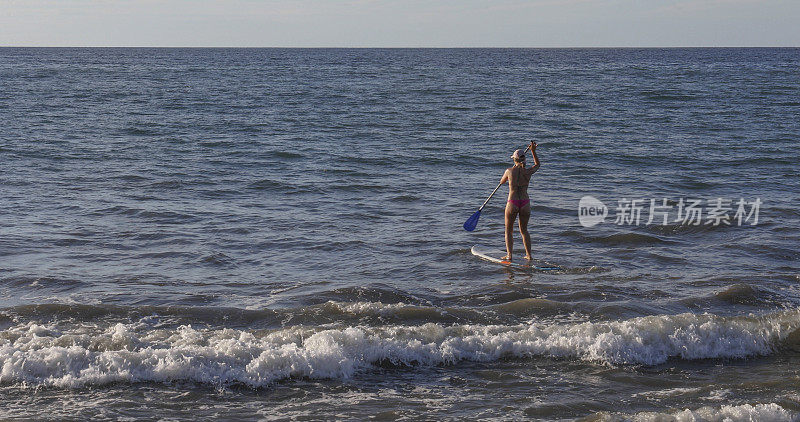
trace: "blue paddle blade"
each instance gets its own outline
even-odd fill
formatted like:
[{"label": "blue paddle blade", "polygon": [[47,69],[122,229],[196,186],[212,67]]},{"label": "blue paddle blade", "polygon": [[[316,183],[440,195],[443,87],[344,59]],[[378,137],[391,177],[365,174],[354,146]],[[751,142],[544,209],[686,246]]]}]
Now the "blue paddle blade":
[{"label": "blue paddle blade", "polygon": [[472,231],[476,228],[480,215],[481,212],[482,211],[478,210],[465,222],[463,226],[466,231]]}]

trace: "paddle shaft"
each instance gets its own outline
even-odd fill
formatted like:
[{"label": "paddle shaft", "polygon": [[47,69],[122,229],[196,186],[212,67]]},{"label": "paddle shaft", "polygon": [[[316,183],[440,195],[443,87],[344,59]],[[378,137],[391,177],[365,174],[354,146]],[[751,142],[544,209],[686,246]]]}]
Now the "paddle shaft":
[{"label": "paddle shaft", "polygon": [[[481,206],[478,211],[479,213],[485,207],[496,192],[500,187],[502,184],[502,182],[497,185],[497,186],[486,200]],[[523,155],[527,153],[527,152],[530,148],[530,144],[525,150],[523,154]]]},{"label": "paddle shaft", "polygon": [[497,185],[497,186],[490,195],[481,206],[478,210],[479,212],[483,209],[493,196],[500,187],[503,184],[501,183]]}]

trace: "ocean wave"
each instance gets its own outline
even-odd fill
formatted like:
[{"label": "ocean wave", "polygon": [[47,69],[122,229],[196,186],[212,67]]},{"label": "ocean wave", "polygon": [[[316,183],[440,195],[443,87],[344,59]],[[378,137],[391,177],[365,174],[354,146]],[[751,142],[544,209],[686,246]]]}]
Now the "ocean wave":
[{"label": "ocean wave", "polygon": [[672,243],[658,237],[639,233],[621,233],[617,234],[613,234],[605,237],[595,238],[601,244],[609,246],[644,245],[667,243]]},{"label": "ocean wave", "polygon": [[577,305],[540,298],[524,298],[477,308],[468,307],[420,305],[401,302],[388,304],[377,302],[339,302],[329,301],[317,307],[327,315],[335,316],[344,314],[359,318],[378,317],[382,320],[398,323],[409,323],[413,321],[424,321],[442,323],[468,322],[496,323],[502,320],[504,315],[510,315],[516,317],[543,317],[561,314],[565,315],[577,311]]},{"label": "ocean wave", "polygon": [[367,325],[385,324],[408,325],[432,322],[443,324],[507,324],[534,318],[539,320],[550,317],[573,315],[584,309],[583,305],[538,298],[522,298],[478,307],[462,306],[448,306],[402,302],[388,303],[364,301],[344,302],[330,300],[326,302],[293,308],[260,308],[246,309],[226,307],[170,306],[132,306],[55,303],[14,306],[0,310],[0,323],[5,319],[16,322],[34,320],[39,323],[56,321],[81,322],[96,322],[100,320],[106,324],[135,320],[147,317],[158,318],[162,325],[224,326],[237,328],[262,329],[294,325],[362,324]]},{"label": "ocean wave", "polygon": [[167,224],[172,223],[174,224],[196,222],[200,220],[196,215],[161,209],[151,210],[140,208],[118,205],[112,207],[94,210],[88,214],[92,216],[104,217],[114,215],[119,215],[131,217],[141,218],[150,222]]},{"label": "ocean wave", "polygon": [[759,404],[725,405],[718,407],[707,406],[694,410],[687,409],[672,413],[644,412],[633,415],[603,414],[597,419],[601,421],[638,421],[647,422],[651,421],[692,422],[727,422],[774,421],[798,421],[798,415],[775,403]]},{"label": "ocean wave", "polygon": [[189,325],[161,329],[151,317],[132,323],[101,326],[88,324],[67,325],[57,322],[42,324],[34,322],[19,323],[0,333],[0,383],[75,387],[123,382],[167,382],[184,381],[218,385],[238,384],[258,388],[289,378],[348,379],[363,371],[382,365],[400,366],[453,365],[463,361],[490,362],[506,358],[528,358],[536,356],[572,359],[610,365],[630,364],[655,365],[674,359],[742,358],[770,354],[780,349],[789,337],[796,338],[800,320],[800,308],[761,316],[724,317],[708,314],[659,315],[608,322],[587,322],[567,324],[479,325],[444,325],[429,323],[419,326],[357,326],[330,328],[297,326],[272,330],[244,330],[228,328],[196,328]]},{"label": "ocean wave", "polygon": [[700,224],[698,225],[672,222],[666,225],[656,224],[645,226],[645,230],[662,236],[683,235],[688,235],[738,229],[738,226],[734,225],[727,225],[723,224],[717,225]]},{"label": "ocean wave", "polygon": [[775,297],[775,294],[765,288],[759,288],[747,283],[739,283],[727,285],[723,289],[708,295],[687,297],[678,301],[684,306],[692,308],[697,307],[707,306],[709,302],[716,301],[731,305],[742,305],[753,306],[764,305],[772,307],[781,305],[781,300]]},{"label": "ocean wave", "polygon": [[625,233],[619,233],[608,235],[588,235],[584,233],[572,230],[562,231],[560,235],[572,237],[583,242],[590,242],[608,246],[638,246],[643,245],[666,244],[674,243],[674,241],[660,237],[655,235],[640,233],[629,232]]},{"label": "ocean wave", "polygon": [[760,302],[760,300],[764,293],[758,289],[748,284],[741,283],[732,285],[721,291],[714,294],[714,298],[732,304],[756,304]]}]

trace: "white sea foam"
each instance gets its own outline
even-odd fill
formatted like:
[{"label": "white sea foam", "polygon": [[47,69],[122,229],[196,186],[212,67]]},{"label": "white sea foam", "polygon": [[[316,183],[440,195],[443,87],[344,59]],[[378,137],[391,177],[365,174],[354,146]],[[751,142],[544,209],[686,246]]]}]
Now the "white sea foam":
[{"label": "white sea foam", "polygon": [[664,413],[646,412],[631,416],[609,415],[601,419],[614,421],[619,420],[625,421],[629,420],[645,422],[653,421],[664,422],[664,421],[675,422],[747,422],[758,421],[762,422],[781,421],[797,421],[799,416],[775,403],[752,405],[748,404],[738,405],[724,405],[720,407],[704,407],[694,410],[687,409],[673,413]]},{"label": "white sea foam", "polygon": [[631,396],[636,397],[663,398],[689,394],[694,394],[702,391],[702,388],[698,387],[691,388],[676,388],[661,390],[655,390],[637,393],[636,393]]},{"label": "white sea foam", "polygon": [[71,327],[30,323],[15,325],[0,334],[0,382],[68,387],[116,382],[165,382],[179,380],[207,383],[238,383],[258,387],[289,377],[346,379],[380,362],[402,365],[454,364],[462,360],[491,361],[506,357],[552,356],[609,364],[658,364],[670,359],[735,358],[770,354],[792,332],[800,327],[800,309],[761,316],[735,317],[690,314],[651,316],[622,321],[547,325],[543,324],[509,326],[491,325],[462,325],[446,326],[430,323],[419,326],[362,326],[331,329],[292,327],[270,332],[229,329],[200,329],[189,326],[166,329],[144,322],[101,327],[86,325]]},{"label": "white sea foam", "polygon": [[392,315],[393,314],[400,310],[407,309],[423,308],[401,302],[392,304],[386,304],[379,302],[340,302],[328,301],[325,305],[331,308],[335,308],[340,312],[360,315],[361,314],[374,314],[384,316]]}]

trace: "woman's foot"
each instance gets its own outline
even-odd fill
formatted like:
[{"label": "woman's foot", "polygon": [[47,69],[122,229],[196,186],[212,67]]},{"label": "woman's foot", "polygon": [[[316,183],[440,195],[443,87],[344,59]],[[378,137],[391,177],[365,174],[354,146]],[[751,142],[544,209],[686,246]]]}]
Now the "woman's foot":
[{"label": "woman's foot", "polygon": [[523,258],[530,261],[531,259],[532,261],[532,257],[529,255],[527,255]]},{"label": "woman's foot", "polygon": [[499,259],[502,261],[511,261],[512,259],[511,255],[506,255],[502,257]]}]

